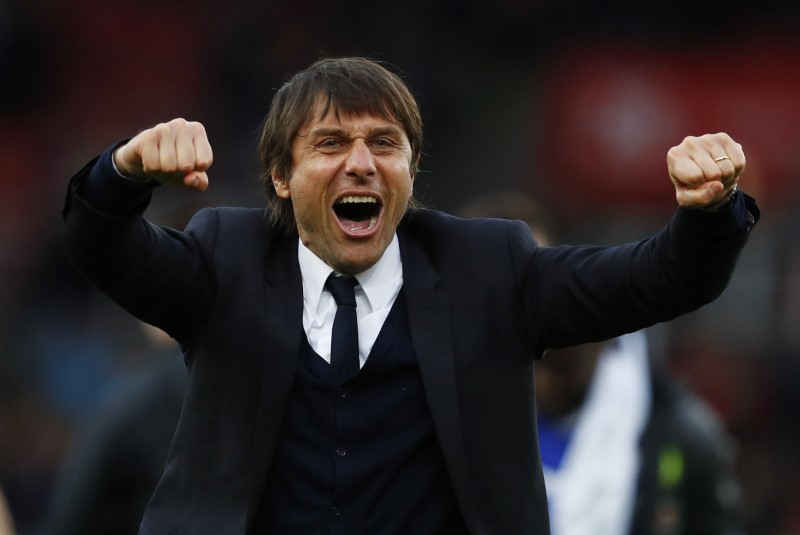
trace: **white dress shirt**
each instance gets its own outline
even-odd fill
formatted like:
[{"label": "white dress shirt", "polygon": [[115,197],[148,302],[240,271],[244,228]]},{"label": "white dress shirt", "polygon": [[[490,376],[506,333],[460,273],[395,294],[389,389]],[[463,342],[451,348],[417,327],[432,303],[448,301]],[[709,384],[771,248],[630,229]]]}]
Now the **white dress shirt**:
[{"label": "white dress shirt", "polygon": [[[396,235],[378,262],[367,270],[355,276],[358,284],[355,288],[356,310],[358,325],[360,368],[364,365],[370,352],[402,286],[403,278],[398,239]],[[298,256],[303,288],[303,326],[309,343],[313,350],[330,364],[331,355],[331,340],[332,328],[337,306],[331,294],[324,286],[328,276],[335,271],[298,240]]]}]

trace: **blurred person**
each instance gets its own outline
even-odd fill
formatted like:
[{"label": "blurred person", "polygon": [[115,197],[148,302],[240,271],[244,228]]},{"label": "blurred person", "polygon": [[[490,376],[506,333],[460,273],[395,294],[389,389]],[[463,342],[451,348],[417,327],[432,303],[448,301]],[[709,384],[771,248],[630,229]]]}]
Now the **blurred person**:
[{"label": "blurred person", "polygon": [[668,152],[668,171],[679,207],[663,231],[640,242],[610,247],[538,248],[525,224],[496,220],[468,221],[416,206],[412,191],[422,148],[422,123],[416,101],[403,81],[380,64],[364,58],[323,59],[293,77],[277,91],[262,128],[260,152],[268,209],[222,208],[201,210],[182,232],[150,224],[142,217],[154,189],[164,183],[205,191],[213,156],[203,125],[178,118],[151,128],[106,150],[71,179],[65,210],[64,244],[74,266],[131,313],[169,333],[181,345],[189,371],[188,390],[165,472],[145,513],[140,533],[549,533],[547,503],[536,436],[533,362],[548,348],[604,340],[676,317],[712,301],[723,291],[760,212],[753,199],[736,189],[746,161],[741,146],[724,133],[687,138]]},{"label": "blurred person", "polygon": [[2,489],[0,487],[0,535],[14,535],[15,531],[14,530],[13,520]]},{"label": "blurred person", "polygon": [[[705,402],[664,373],[651,368],[645,331],[636,331],[608,341],[547,350],[544,357],[535,364],[535,385],[539,442],[547,491],[552,534],[557,535],[737,535],[743,533],[740,515],[740,489],[733,472],[733,443],[719,418]],[[522,192],[509,191],[486,195],[465,205],[460,214],[466,217],[495,217],[525,221],[542,248],[559,244],[555,221],[541,206]]]},{"label": "blurred person", "polygon": [[537,365],[536,382],[539,438],[550,510],[553,535],[589,534],[672,535],[684,534],[735,535],[743,533],[739,516],[740,490],[733,474],[733,444],[718,418],[707,405],[683,386],[649,369],[646,334],[640,331],[606,342],[549,351]]},{"label": "blurred person", "polygon": [[186,384],[186,369],[182,364],[173,340],[162,331],[146,324],[142,325],[149,347],[147,362],[143,368],[125,379],[125,385],[81,431],[54,484],[46,521],[47,535],[119,535],[136,534],[146,506],[163,472],[179,415]]}]

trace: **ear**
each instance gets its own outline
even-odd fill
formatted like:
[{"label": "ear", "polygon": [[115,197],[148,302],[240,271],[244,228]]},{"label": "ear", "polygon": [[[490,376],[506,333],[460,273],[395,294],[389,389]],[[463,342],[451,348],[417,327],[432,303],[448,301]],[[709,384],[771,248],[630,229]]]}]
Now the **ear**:
[{"label": "ear", "polygon": [[421,157],[422,156],[418,155],[415,162],[411,165],[410,166],[410,174],[412,187],[415,181],[416,175],[419,169],[419,165]]},{"label": "ear", "polygon": [[291,196],[288,179],[283,178],[279,172],[277,168],[273,168],[271,175],[273,186],[278,196],[283,199],[289,199]]}]

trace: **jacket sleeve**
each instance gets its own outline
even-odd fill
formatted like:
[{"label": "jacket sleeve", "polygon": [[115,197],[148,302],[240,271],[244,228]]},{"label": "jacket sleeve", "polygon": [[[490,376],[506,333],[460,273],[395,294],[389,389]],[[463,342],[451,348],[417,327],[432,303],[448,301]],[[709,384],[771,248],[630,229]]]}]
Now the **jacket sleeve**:
[{"label": "jacket sleeve", "polygon": [[202,247],[201,242],[214,244],[217,215],[211,210],[203,211],[195,217],[184,232],[151,224],[142,217],[149,203],[154,185],[125,179],[118,174],[111,164],[112,147],[77,173],[70,182],[64,210],[63,244],[70,263],[102,291],[137,318],[161,328],[182,343],[204,321],[210,307],[214,284],[206,259],[212,247]]},{"label": "jacket sleeve", "polygon": [[679,209],[666,227],[653,237],[637,242],[612,247],[570,246],[531,248],[530,239],[522,230],[510,234],[510,250],[520,284],[519,288],[525,320],[531,328],[539,350],[607,339],[665,321],[694,310],[716,299],[728,284],[740,252],[748,240],[750,228],[758,221],[759,211],[753,200],[740,192],[737,199],[726,210],[715,213]]}]

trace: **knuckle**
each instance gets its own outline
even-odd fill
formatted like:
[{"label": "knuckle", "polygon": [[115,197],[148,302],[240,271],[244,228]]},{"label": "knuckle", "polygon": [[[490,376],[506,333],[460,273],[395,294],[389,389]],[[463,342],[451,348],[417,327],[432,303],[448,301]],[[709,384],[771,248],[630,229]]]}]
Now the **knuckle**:
[{"label": "knuckle", "polygon": [[163,135],[164,128],[162,124],[160,124],[142,132],[137,136],[137,139],[143,147],[149,143],[157,143]]},{"label": "knuckle", "polygon": [[699,142],[699,138],[698,138],[694,136],[686,136],[682,141],[681,145],[690,148],[697,146]]},{"label": "knuckle", "polygon": [[683,146],[679,145],[680,146],[674,146],[670,148],[667,152],[667,162],[675,162],[684,156],[684,150]]},{"label": "knuckle", "polygon": [[703,147],[707,149],[718,143],[717,134],[705,134],[700,137],[700,141]]},{"label": "knuckle", "polygon": [[187,126],[187,121],[182,118],[175,118],[167,123],[168,129],[173,135],[177,134],[186,130]]},{"label": "knuckle", "polygon": [[687,172],[684,177],[684,182],[691,185],[695,186],[700,184],[704,182],[704,176],[701,170],[694,170],[696,171]]}]

